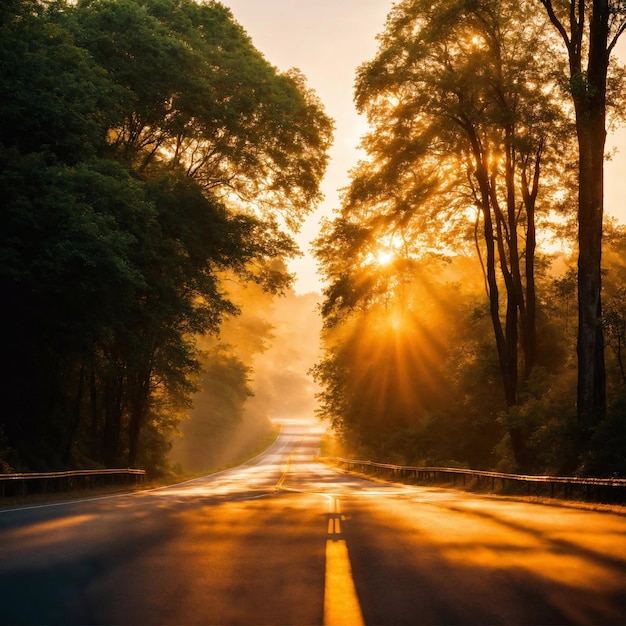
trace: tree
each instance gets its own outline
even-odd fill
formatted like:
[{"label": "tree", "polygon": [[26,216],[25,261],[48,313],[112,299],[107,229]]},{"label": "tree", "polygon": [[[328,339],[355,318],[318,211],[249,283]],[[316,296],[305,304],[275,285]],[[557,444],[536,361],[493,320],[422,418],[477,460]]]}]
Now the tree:
[{"label": "tree", "polygon": [[265,60],[227,8],[217,2],[197,3],[190,0],[81,0],[76,14],[78,39],[119,84],[126,88],[122,123],[111,131],[111,142],[136,169],[141,170],[156,159],[181,168],[204,188],[265,215],[280,214],[283,222],[295,227],[320,197],[319,183],[327,164],[327,151],[332,138],[332,124],[314,93],[307,88],[302,74],[295,70],[282,74]]},{"label": "tree", "polygon": [[[215,330],[221,317],[220,303],[228,305],[219,292],[212,270],[230,268],[243,278],[257,281],[271,291],[279,290],[290,280],[283,271],[275,271],[272,260],[294,253],[294,242],[280,229],[280,221],[294,227],[319,197],[319,182],[325,166],[332,125],[299,75],[279,75],[253,47],[250,40],[226,8],[214,2],[203,5],[187,1],[85,1],[80,3],[73,17],[76,37],[124,90],[126,95],[120,104],[121,123],[108,132],[111,145],[122,160],[139,178],[149,180],[160,170],[184,173],[190,186],[204,194],[206,207],[224,201],[226,222],[207,225],[213,238],[190,251],[183,246],[185,262],[191,261],[195,270],[205,264],[212,279],[198,290],[187,283],[188,277],[168,272],[176,281],[166,293],[186,292],[187,299],[200,295],[218,314],[193,327],[192,332]],[[141,322],[144,356],[134,387],[129,432],[129,459],[134,462],[141,425],[145,423],[151,394],[150,377],[154,377],[164,329],[171,328],[179,344],[183,335],[172,326],[179,317],[157,319],[153,316]],[[192,243],[188,238],[203,222],[195,217],[188,232],[171,232],[183,196],[170,190],[152,199],[166,198],[166,210],[159,213],[177,242]],[[174,254],[172,269],[182,266],[183,258]],[[225,253],[214,245],[219,240],[229,248]],[[153,302],[163,305],[162,287]],[[144,335],[149,327],[156,336]],[[163,259],[171,258],[166,250]]]},{"label": "tree", "polygon": [[[269,293],[277,293],[291,281],[282,261],[296,250],[284,224],[294,227],[317,200],[332,126],[314,95],[306,89],[301,78],[280,75],[255,48],[227,9],[216,3],[201,5],[186,0],[49,2],[24,1],[1,7],[0,82],[6,95],[0,104],[0,173],[6,205],[2,215],[0,285],[12,304],[10,323],[3,327],[5,370],[13,372],[2,381],[7,413],[5,432],[27,467],[55,469],[78,463],[150,463],[156,469],[181,412],[187,409],[199,366],[195,336],[218,331],[224,316],[238,313],[221,284],[225,270],[243,281],[254,281]],[[253,188],[264,201],[257,207],[245,192]],[[46,435],[33,444],[34,432]]]},{"label": "tree", "polygon": [[[531,19],[536,13],[529,4],[496,0],[435,3],[418,0],[408,0],[393,7],[375,59],[359,68],[356,85],[356,103],[374,128],[363,144],[370,158],[356,170],[339,219],[365,231],[366,245],[387,240],[417,258],[433,248],[442,252],[466,249],[468,234],[475,244],[483,270],[506,407],[515,406],[520,389],[529,377],[537,360],[535,264],[537,219],[553,206],[547,184],[540,195],[540,179],[559,178],[554,167],[561,147],[556,139],[566,125],[549,82],[547,68],[538,51],[546,48],[543,29]],[[513,423],[510,428],[511,443],[520,467],[528,464],[524,441],[530,435]],[[346,281],[334,271],[335,282],[327,289],[328,310],[339,302],[334,291]],[[473,229],[469,218],[472,207],[476,215]]]},{"label": "tree", "polygon": [[118,229],[118,220],[124,213],[139,230],[145,224],[146,207],[140,187],[119,165],[98,156],[105,143],[110,108],[117,92],[86,51],[76,46],[70,34],[55,23],[56,3],[48,11],[38,2],[19,2],[1,27],[0,52],[2,58],[0,80],[5,95],[0,106],[0,158],[4,201],[0,241],[2,293],[9,303],[2,328],[5,364],[1,390],[7,407],[4,419],[7,433],[24,462],[35,468],[60,468],[68,461],[80,403],[83,360],[94,340],[118,312],[115,308],[140,279],[128,262],[134,234]]},{"label": "tree", "polygon": [[606,415],[606,381],[601,297],[602,287],[601,263],[602,247],[605,141],[606,137],[607,97],[610,91],[610,58],[618,39],[626,29],[626,4],[621,0],[568,0],[564,1],[540,0],[552,24],[563,40],[569,60],[569,91],[574,106],[578,147],[578,347],[577,413],[580,424],[587,431],[591,431]]}]

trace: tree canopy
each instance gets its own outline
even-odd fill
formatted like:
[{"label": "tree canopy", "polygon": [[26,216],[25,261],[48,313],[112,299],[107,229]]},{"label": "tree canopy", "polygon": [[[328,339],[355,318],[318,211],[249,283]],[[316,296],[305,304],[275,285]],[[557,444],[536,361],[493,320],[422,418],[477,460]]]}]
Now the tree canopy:
[{"label": "tree canopy", "polygon": [[5,462],[16,468],[49,469],[86,465],[162,466],[170,437],[189,403],[201,365],[195,337],[217,332],[224,317],[238,313],[223,287],[224,271],[276,294],[291,282],[282,260],[298,252],[290,234],[320,198],[319,184],[326,166],[333,125],[297,70],[283,75],[262,56],[227,8],[217,2],[198,4],[189,0],[86,0],[77,2],[25,0],[2,4],[0,35],[0,80],[4,96],[0,105],[0,171],[5,197],[0,240],[0,282],[9,306],[8,318],[2,329],[3,361],[4,434],[12,451]]},{"label": "tree canopy", "polygon": [[[553,269],[547,242],[575,212],[576,166],[576,123],[565,91],[568,60],[538,3],[497,0],[434,2],[407,0],[395,4],[379,37],[378,53],[356,71],[355,100],[358,110],[366,115],[371,128],[362,141],[366,156],[351,173],[351,183],[333,220],[327,222],[315,248],[327,281],[323,306],[326,353],[315,373],[326,388],[320,396],[323,413],[354,441],[362,443],[373,419],[386,424],[387,434],[406,428],[418,429],[423,440],[415,446],[421,455],[442,448],[432,442],[433,433],[459,421],[470,397],[480,407],[480,391],[466,391],[464,380],[480,381],[497,400],[478,418],[487,446],[479,444],[475,429],[462,420],[464,433],[483,457],[450,447],[447,458],[484,465],[506,456],[511,467],[521,471],[542,470],[538,430],[546,427],[526,409],[529,402],[548,402],[549,392],[537,386],[538,377],[568,369],[564,361],[555,362],[557,339],[546,310]],[[371,370],[391,381],[391,398],[407,400],[400,419],[394,418],[388,402],[366,408],[368,394],[381,398],[371,380],[354,384]],[[395,340],[396,371],[386,375],[385,339],[370,329],[376,323],[391,325],[401,337]],[[572,426],[573,451],[562,453],[563,467],[572,472],[585,455],[587,435]],[[419,350],[432,358],[425,366],[414,360],[413,336],[417,333]],[[624,394],[612,386],[611,403]],[[432,403],[432,387],[438,391],[440,401]],[[412,390],[402,380],[412,380]]]}]

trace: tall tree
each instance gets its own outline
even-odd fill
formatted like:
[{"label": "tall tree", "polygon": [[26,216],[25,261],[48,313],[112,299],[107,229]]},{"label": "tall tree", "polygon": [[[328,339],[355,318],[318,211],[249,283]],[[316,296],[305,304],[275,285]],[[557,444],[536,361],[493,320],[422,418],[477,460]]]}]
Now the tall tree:
[{"label": "tall tree", "polygon": [[[224,269],[275,293],[291,280],[280,261],[296,252],[286,225],[294,228],[320,197],[319,186],[333,125],[301,77],[281,75],[261,56],[227,9],[215,1],[200,5],[187,0],[55,1],[20,0],[0,9],[0,83],[5,96],[0,104],[0,162],[5,202],[0,233],[0,284],[12,303],[11,324],[3,328],[4,357],[15,373],[2,381],[3,394],[10,409],[5,432],[12,442],[18,437],[23,461],[32,468],[59,468],[69,464],[73,448],[82,461],[143,463],[162,451],[176,411],[187,406],[198,364],[194,335],[218,330],[223,315],[237,313],[220,284]],[[36,431],[47,434],[36,446],[31,439]]]},{"label": "tall tree", "polygon": [[2,338],[5,375],[0,382],[7,409],[3,417],[7,434],[30,467],[61,467],[67,459],[74,428],[81,363],[94,339],[120,311],[116,306],[136,286],[140,276],[128,262],[134,234],[120,231],[117,219],[126,212],[138,229],[143,226],[147,208],[139,185],[119,165],[97,157],[105,142],[107,127],[117,94],[114,86],[86,51],[76,46],[70,34],[56,24],[53,12],[60,3],[51,3],[49,12],[40,2],[12,2],[14,11],[3,15],[0,33],[0,81],[4,95],[0,107],[0,167],[4,197],[0,243],[2,293],[8,302]]},{"label": "tall tree", "polygon": [[[465,245],[464,235],[471,233],[469,211],[472,205],[476,212],[474,235],[483,270],[506,407],[515,406],[519,390],[532,371],[537,359],[535,265],[537,212],[548,211],[547,194],[539,195],[540,178],[558,155],[559,145],[554,139],[562,122],[553,94],[545,83],[547,72],[538,50],[546,48],[542,28],[531,19],[536,13],[529,4],[500,0],[458,0],[433,4],[425,0],[405,0],[392,9],[376,58],[359,69],[356,86],[356,103],[375,129],[363,141],[370,158],[356,171],[341,216],[368,226],[373,237],[398,239],[410,247],[413,255],[435,248],[442,250]],[[525,441],[528,435],[518,424],[510,424],[511,443],[520,467],[526,466]]]},{"label": "tall tree", "polygon": [[280,214],[283,222],[295,227],[320,197],[319,182],[325,170],[333,125],[314,93],[306,87],[304,76],[295,70],[280,74],[254,47],[251,40],[226,7],[213,1],[200,4],[191,0],[81,0],[77,13],[77,38],[126,92],[121,125],[111,129],[111,142],[135,169],[142,170],[156,159],[181,168],[207,190],[265,214]]},{"label": "tall tree", "polygon": [[601,298],[602,284],[601,262],[604,201],[604,168],[609,67],[611,55],[619,38],[626,29],[626,3],[622,0],[540,0],[555,28],[563,40],[569,58],[569,88],[575,112],[578,147],[578,323],[578,359],[577,410],[579,421],[584,430],[589,431],[602,420],[606,413],[606,382]]}]

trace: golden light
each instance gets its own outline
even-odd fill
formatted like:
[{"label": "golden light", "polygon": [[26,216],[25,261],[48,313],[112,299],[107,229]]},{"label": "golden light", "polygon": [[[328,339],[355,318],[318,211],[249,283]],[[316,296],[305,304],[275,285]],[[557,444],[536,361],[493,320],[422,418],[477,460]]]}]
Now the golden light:
[{"label": "golden light", "polygon": [[403,325],[403,317],[401,311],[394,311],[388,318],[388,324],[396,331],[400,330]]},{"label": "golden light", "polygon": [[396,252],[392,246],[384,245],[379,244],[375,249],[368,253],[365,259],[365,265],[375,266],[382,268],[391,264],[394,260],[396,256]]},{"label": "golden light", "polygon": [[376,261],[378,265],[383,266],[389,265],[393,260],[395,255],[394,251],[388,248],[380,248],[376,254]]}]

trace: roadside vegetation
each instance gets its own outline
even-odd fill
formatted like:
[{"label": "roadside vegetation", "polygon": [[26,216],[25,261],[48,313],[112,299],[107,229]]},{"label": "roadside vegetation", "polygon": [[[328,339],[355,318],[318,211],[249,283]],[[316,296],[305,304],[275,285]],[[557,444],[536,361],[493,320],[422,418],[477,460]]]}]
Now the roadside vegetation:
[{"label": "roadside vegetation", "polygon": [[585,476],[626,476],[626,226],[604,216],[603,196],[606,129],[622,122],[626,110],[624,70],[615,59],[615,45],[626,28],[626,6],[622,0],[402,0],[395,3],[380,34],[378,53],[356,71],[355,105],[369,123],[362,154],[333,216],[324,223],[314,248],[325,286],[322,295],[295,296],[286,262],[299,252],[292,236],[319,202],[334,124],[298,69],[280,73],[257,49],[226,6],[212,0],[4,0],[0,5],[0,170],[0,290],[3,295],[0,472],[122,467],[144,467],[152,479],[209,472],[249,453],[272,433],[271,417],[296,417],[314,413],[331,424],[344,454],[392,463]]},{"label": "roadside vegetation", "polygon": [[291,280],[285,261],[298,252],[291,235],[320,199],[319,183],[325,171],[333,124],[299,72],[281,73],[264,58],[226,7],[216,2],[198,3],[188,0],[8,0],[0,5],[0,182],[3,192],[0,234],[0,286],[6,306],[1,332],[2,354],[0,452],[3,471],[55,470],[73,467],[142,467],[152,475],[167,473],[171,443],[202,385],[230,396],[229,414],[219,411],[204,418],[222,425],[243,420],[242,404],[250,397],[250,364],[241,358],[267,349],[272,326],[262,319],[248,334],[258,345],[245,350],[219,340],[223,322],[239,314],[245,286],[261,297],[287,293]]},{"label": "roadside vegetation", "polygon": [[606,127],[624,121],[624,71],[611,56],[626,26],[626,7],[618,1],[405,0],[395,5],[380,36],[378,54],[358,68],[354,99],[371,126],[361,143],[366,156],[353,171],[340,208],[318,236],[316,251],[327,285],[322,306],[324,355],[313,371],[320,386],[320,414],[331,421],[345,447],[358,457],[401,464],[495,469],[507,472],[625,476],[625,391],[626,227],[603,216],[603,169]]}]

